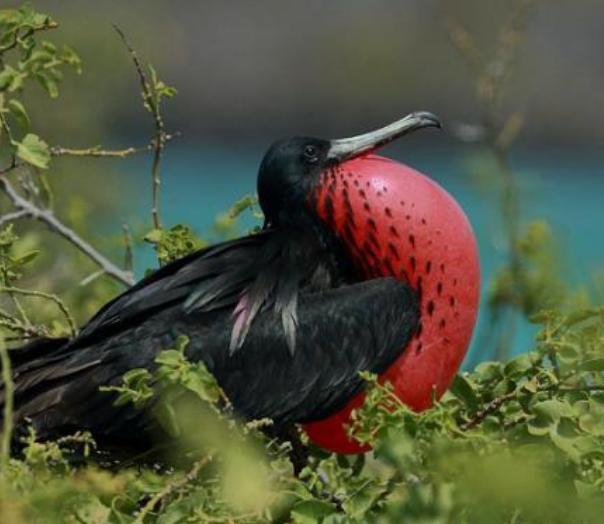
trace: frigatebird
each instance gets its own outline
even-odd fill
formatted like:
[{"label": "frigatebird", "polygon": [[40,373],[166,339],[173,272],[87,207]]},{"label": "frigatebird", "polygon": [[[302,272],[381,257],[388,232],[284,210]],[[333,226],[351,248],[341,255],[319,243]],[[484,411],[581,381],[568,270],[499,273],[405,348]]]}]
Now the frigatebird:
[{"label": "frigatebird", "polygon": [[[40,439],[50,439],[88,429],[100,445],[136,447],[148,437],[153,425],[148,414],[131,406],[115,407],[112,397],[98,388],[121,384],[124,373],[133,368],[153,369],[159,351],[173,346],[176,338],[183,335],[190,339],[185,354],[192,361],[203,361],[225,392],[238,415],[246,419],[271,418],[277,427],[323,420],[337,412],[363,388],[360,370],[381,374],[400,356],[421,327],[420,289],[410,280],[365,272],[368,253],[352,250],[346,231],[338,231],[334,218],[340,211],[321,194],[335,184],[335,173],[349,162],[359,161],[396,138],[425,127],[441,127],[438,118],[429,112],[416,112],[376,131],[346,139],[326,140],[302,136],[278,141],[269,148],[260,165],[257,182],[259,202],[266,219],[260,232],[213,245],[162,267],[104,306],[73,339],[41,339],[11,353],[14,375],[14,415],[17,426],[32,425]],[[344,202],[345,211],[354,219],[356,211]]]}]

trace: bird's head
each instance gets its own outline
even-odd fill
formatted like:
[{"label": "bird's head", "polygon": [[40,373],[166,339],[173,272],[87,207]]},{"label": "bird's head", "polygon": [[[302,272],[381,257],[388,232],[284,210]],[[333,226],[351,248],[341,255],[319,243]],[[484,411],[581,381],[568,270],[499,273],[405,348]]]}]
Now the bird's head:
[{"label": "bird's head", "polygon": [[349,160],[368,154],[402,136],[426,127],[441,127],[440,120],[434,115],[427,112],[415,112],[380,129],[350,138],[329,140],[307,137],[301,137],[279,140],[271,146],[265,155],[260,166],[258,178],[258,192],[260,205],[266,218],[266,223],[273,226],[290,225],[302,225],[308,221],[308,199],[326,172]]}]

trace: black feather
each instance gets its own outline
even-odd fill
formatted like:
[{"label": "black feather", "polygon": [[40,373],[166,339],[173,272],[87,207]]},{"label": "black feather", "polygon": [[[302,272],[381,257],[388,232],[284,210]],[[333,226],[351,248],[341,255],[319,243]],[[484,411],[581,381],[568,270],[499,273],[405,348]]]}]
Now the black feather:
[{"label": "black feather", "polygon": [[18,427],[30,420],[41,438],[51,438],[78,430],[90,430],[101,443],[111,447],[129,443],[141,448],[157,429],[148,415],[129,406],[116,409],[109,394],[99,392],[99,386],[120,384],[124,373],[137,366],[153,370],[157,353],[173,344],[177,336],[186,335],[190,340],[186,355],[193,361],[203,361],[224,389],[238,413],[247,418],[272,418],[277,425],[323,418],[339,409],[362,385],[358,372],[364,370],[380,373],[400,354],[417,325],[418,307],[414,292],[406,285],[389,278],[353,284],[354,276],[341,269],[332,251],[305,231],[282,229],[263,232],[208,248],[158,270],[100,310],[73,341],[39,341],[15,353],[15,417]]}]

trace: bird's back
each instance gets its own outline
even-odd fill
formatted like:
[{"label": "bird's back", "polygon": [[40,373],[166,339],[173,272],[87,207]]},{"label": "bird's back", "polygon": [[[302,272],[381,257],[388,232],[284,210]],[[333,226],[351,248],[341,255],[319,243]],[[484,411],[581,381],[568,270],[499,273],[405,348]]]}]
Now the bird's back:
[{"label": "bird's back", "polygon": [[[135,367],[152,368],[158,352],[171,346],[177,336],[183,334],[194,340],[191,345],[196,348],[194,358],[206,361],[211,369],[214,362],[227,363],[228,355],[241,350],[257,315],[268,314],[280,319],[273,328],[281,331],[291,349],[295,347],[299,290],[321,291],[338,284],[332,258],[310,236],[287,230],[266,231],[218,244],[194,253],[161,268],[107,304],[86,324],[75,338],[39,340],[12,352],[15,386],[15,422],[31,421],[40,436],[45,439],[93,425],[108,434],[115,434],[130,418],[140,416],[131,410],[124,410],[117,418],[110,396],[99,393],[99,385],[120,385],[122,374]],[[0,389],[0,401],[4,401],[4,391]]]}]

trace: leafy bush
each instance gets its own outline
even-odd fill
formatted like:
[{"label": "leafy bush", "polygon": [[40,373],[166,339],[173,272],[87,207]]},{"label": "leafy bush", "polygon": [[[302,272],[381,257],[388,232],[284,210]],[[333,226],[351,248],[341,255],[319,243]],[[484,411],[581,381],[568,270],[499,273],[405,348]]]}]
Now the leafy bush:
[{"label": "leafy bush", "polygon": [[[229,403],[203,364],[188,362],[184,356],[186,338],[159,354],[155,371],[136,369],[125,374],[122,386],[106,388],[107,401],[153,407],[159,422],[174,438],[171,466],[100,463],[91,436],[81,432],[54,442],[38,442],[33,431],[24,440],[24,451],[18,456],[10,456],[11,424],[3,426],[0,472],[0,515],[2,523],[92,523],[279,522],[339,524],[361,522],[484,523],[599,522],[604,511],[604,307],[569,308],[569,294],[549,262],[550,233],[546,225],[540,223],[510,233],[511,261],[492,282],[490,307],[514,307],[541,325],[533,351],[508,360],[483,362],[474,371],[457,376],[449,392],[430,410],[417,415],[399,402],[390,387],[368,374],[366,403],[354,413],[349,435],[373,447],[374,452],[354,457],[330,454],[310,446],[301,432],[285,442],[270,437],[270,420],[244,423],[233,418]],[[6,168],[0,169],[0,189],[11,208],[0,217],[0,285],[4,294],[0,314],[2,371],[5,390],[10,398],[10,353],[4,343],[18,347],[27,337],[64,336],[74,331],[76,323],[64,301],[54,294],[25,286],[49,268],[40,262],[40,238],[19,222],[28,218],[40,221],[73,245],[72,258],[84,257],[98,268],[85,281],[90,285],[69,299],[79,307],[85,301],[90,311],[104,302],[117,283],[131,283],[131,268],[116,266],[56,216],[51,207],[52,184],[46,174],[56,156],[123,157],[140,152],[152,153],[151,179],[154,189],[151,230],[144,237],[155,246],[159,263],[166,263],[205,244],[184,225],[163,229],[159,213],[160,154],[171,137],[165,130],[160,110],[163,98],[175,95],[152,68],[144,68],[127,43],[142,85],[143,102],[156,123],[156,134],[146,147],[117,150],[54,148],[30,130],[32,123],[19,95],[35,81],[52,97],[57,97],[64,67],[81,68],[74,51],[38,41],[38,33],[57,27],[52,19],[27,7],[0,11],[0,136]],[[222,235],[232,235],[234,220],[243,211],[256,205],[253,197],[245,197],[216,222],[215,230]],[[293,459],[301,448],[307,456],[306,465],[295,475]],[[4,420],[11,421],[11,405],[7,400]],[[499,142],[497,155],[506,155]]]}]

